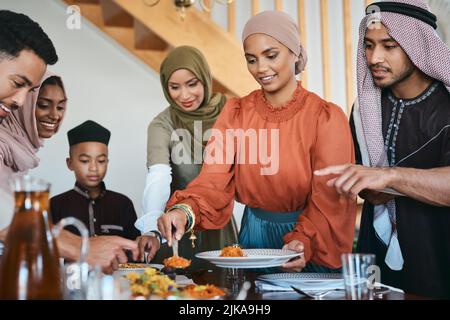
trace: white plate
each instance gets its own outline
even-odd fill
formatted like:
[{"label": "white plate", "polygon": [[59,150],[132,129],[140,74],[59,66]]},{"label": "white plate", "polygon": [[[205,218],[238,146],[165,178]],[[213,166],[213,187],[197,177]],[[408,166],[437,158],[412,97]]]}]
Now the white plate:
[{"label": "white plate", "polygon": [[344,281],[341,274],[331,273],[279,273],[275,274],[270,274],[262,275],[257,278],[257,281],[261,281],[270,285],[271,286],[265,286],[268,288],[272,286],[274,287],[291,289],[291,286],[296,286],[304,290],[317,290],[340,289],[344,289]]},{"label": "white plate", "polygon": [[196,257],[207,260],[219,267],[232,268],[263,268],[280,266],[291,259],[299,256],[301,253],[289,250],[273,249],[242,249],[244,253],[245,257],[220,257],[221,250],[209,251],[196,254]]}]

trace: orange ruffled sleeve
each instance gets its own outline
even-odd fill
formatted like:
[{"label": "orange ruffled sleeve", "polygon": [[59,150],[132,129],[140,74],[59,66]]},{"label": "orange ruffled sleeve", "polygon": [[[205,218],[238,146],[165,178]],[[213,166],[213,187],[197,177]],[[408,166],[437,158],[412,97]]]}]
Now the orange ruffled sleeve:
[{"label": "orange ruffled sleeve", "polygon": [[[220,229],[224,227],[232,216],[234,203],[235,192],[234,169],[234,164],[225,162],[226,157],[226,150],[222,139],[217,139],[214,137],[226,137],[226,129],[235,128],[240,109],[240,104],[239,99],[235,98],[228,100],[216,122],[213,128],[213,132],[206,148],[205,162],[199,175],[183,190],[179,190],[174,193],[167,204],[166,210],[177,203],[182,203],[190,205],[195,213],[196,219],[195,226],[197,230]],[[224,162],[218,163],[211,163],[212,158],[223,159]],[[222,153],[221,157],[216,153]]]},{"label": "orange ruffled sleeve", "polygon": [[[356,213],[356,201],[340,196],[333,187],[328,187],[325,183],[333,177],[329,176],[320,177],[312,175],[312,190],[307,200],[304,210],[292,232],[285,235],[283,242],[287,243],[293,240],[299,240],[304,244],[305,260],[332,268],[337,268],[341,266],[340,254],[346,252],[351,252],[352,248]],[[331,103],[326,103],[323,107],[318,117],[315,147],[311,156],[312,162],[312,171],[332,165],[348,163],[355,163],[352,138],[347,118],[339,107]]]}]

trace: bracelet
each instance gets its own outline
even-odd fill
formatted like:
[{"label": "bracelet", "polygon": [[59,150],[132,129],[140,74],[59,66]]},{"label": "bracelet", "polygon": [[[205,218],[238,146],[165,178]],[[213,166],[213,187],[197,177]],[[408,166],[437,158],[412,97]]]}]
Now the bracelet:
[{"label": "bracelet", "polygon": [[169,211],[169,212],[175,209],[181,209],[186,215],[187,219],[187,223],[186,232],[190,232],[194,227],[195,223],[195,216],[192,209],[189,205],[185,204],[176,204],[170,208]]},{"label": "bracelet", "polygon": [[195,215],[191,206],[184,204],[180,203],[182,204],[176,204],[170,208],[167,212],[169,212],[175,209],[181,209],[186,215],[188,221],[187,222],[187,226],[186,233],[190,231],[190,235],[189,239],[190,239],[192,244],[192,248],[195,248],[195,241],[197,238],[194,231],[195,221]]}]

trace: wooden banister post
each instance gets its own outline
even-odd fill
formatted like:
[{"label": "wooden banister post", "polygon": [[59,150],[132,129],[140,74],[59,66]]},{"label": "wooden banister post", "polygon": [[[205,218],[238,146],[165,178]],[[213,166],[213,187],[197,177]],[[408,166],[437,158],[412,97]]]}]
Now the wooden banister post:
[{"label": "wooden banister post", "polygon": [[252,16],[253,16],[260,12],[260,5],[259,0],[252,0]]},{"label": "wooden banister post", "polygon": [[274,0],[275,2],[275,10],[280,11],[284,10],[283,9],[283,4],[282,0]]},{"label": "wooden banister post", "polygon": [[352,38],[351,15],[351,5],[350,0],[343,0],[343,9],[344,31],[345,53],[345,66],[346,70],[345,74],[346,80],[346,90],[347,110],[347,114],[350,115],[351,110],[354,97],[354,93],[353,70],[353,61]]},{"label": "wooden banister post", "polygon": [[[298,0],[297,3],[298,26],[299,27],[301,43],[307,52],[307,36],[306,23],[305,4],[305,0]],[[308,77],[307,66],[306,68],[302,73],[302,86],[307,89],[308,83]]]},{"label": "wooden banister post", "polygon": [[230,32],[235,38],[236,34],[236,4],[237,3],[233,2],[229,4],[228,5],[228,21],[227,26],[229,34]]},{"label": "wooden banister post", "polygon": [[329,100],[331,98],[330,83],[330,62],[329,51],[330,53],[329,46],[329,23],[328,18],[329,20],[328,0],[321,0],[320,3],[321,34],[322,55],[323,75],[323,95],[325,100]]}]

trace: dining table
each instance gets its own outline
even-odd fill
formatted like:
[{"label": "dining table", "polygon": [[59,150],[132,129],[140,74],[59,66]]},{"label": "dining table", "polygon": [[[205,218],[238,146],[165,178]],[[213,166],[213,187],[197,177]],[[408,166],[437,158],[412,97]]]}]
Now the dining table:
[{"label": "dining table", "polygon": [[[299,293],[289,288],[274,291],[262,290],[257,284],[259,277],[267,273],[261,272],[257,269],[233,268],[226,268],[220,267],[210,264],[209,268],[197,269],[188,268],[180,272],[180,276],[192,283],[200,285],[212,284],[226,290],[225,300],[257,300],[261,301],[288,300],[311,300],[311,297]],[[372,300],[431,300],[431,298],[405,292],[400,292],[396,290],[389,290],[382,294],[374,295]],[[340,290],[332,293],[320,298],[320,300],[351,300],[346,298],[344,290]],[[122,273],[121,276],[127,273]]]},{"label": "dining table", "polygon": [[[184,275],[192,279],[195,284],[212,284],[226,289],[228,293],[226,299],[235,300],[241,292],[239,299],[252,300],[311,300],[310,297],[300,294],[288,288],[284,291],[264,291],[254,284],[256,279],[263,274],[256,269],[233,269],[213,266],[207,269],[187,270]],[[381,294],[373,295],[373,300],[427,300],[429,298],[409,293],[401,292],[394,290],[390,290]],[[319,300],[347,300],[344,291],[337,291],[332,294],[327,295]],[[242,288],[245,282],[250,283],[250,287],[246,293],[242,295]]]}]

